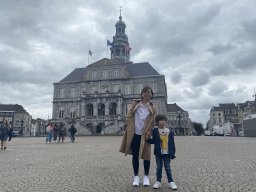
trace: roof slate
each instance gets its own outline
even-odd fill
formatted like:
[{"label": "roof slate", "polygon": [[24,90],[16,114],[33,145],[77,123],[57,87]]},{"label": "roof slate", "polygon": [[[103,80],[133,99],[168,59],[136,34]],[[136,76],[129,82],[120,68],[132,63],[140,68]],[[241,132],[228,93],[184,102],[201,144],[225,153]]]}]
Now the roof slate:
[{"label": "roof slate", "polygon": [[160,75],[148,62],[144,62],[144,63],[126,64],[127,68],[127,69],[132,76],[135,77],[149,76]]},{"label": "roof slate", "polygon": [[167,111],[170,112],[179,112],[177,111],[183,112],[187,112],[184,110],[175,103],[173,104],[167,104]]},{"label": "roof slate", "polygon": [[[131,75],[133,77],[139,77],[152,76],[156,76],[161,75],[147,62],[143,62],[145,63],[141,63],[127,64],[126,65],[128,71]],[[77,68],[75,69],[68,75],[63,79],[60,81],[61,83],[66,82],[77,82],[81,80],[84,76],[87,70],[87,66],[86,68]],[[111,62],[106,59],[105,59],[98,61],[88,66],[94,66],[98,64],[100,62]],[[113,61],[111,64],[115,64],[117,63]]]},{"label": "roof slate", "polygon": [[11,104],[0,104],[0,111],[15,111],[17,113],[27,113],[25,109],[20,105],[16,104],[15,105]]},{"label": "roof slate", "polygon": [[219,107],[223,108],[224,110],[228,109],[229,110],[236,109],[237,111],[238,107],[237,105],[236,107],[234,103],[227,103],[225,104],[219,104]]},{"label": "roof slate", "polygon": [[77,68],[70,73],[70,74],[60,81],[61,82],[67,82],[76,81],[80,81],[83,77],[85,73],[87,70],[87,68]]}]

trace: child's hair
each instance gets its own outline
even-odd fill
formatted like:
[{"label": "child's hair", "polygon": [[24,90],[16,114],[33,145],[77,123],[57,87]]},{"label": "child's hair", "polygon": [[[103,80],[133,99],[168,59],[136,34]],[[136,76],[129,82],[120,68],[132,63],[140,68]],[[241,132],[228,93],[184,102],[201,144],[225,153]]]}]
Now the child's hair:
[{"label": "child's hair", "polygon": [[163,120],[167,121],[167,119],[165,115],[161,114],[157,115],[155,119],[157,126],[160,120]]}]

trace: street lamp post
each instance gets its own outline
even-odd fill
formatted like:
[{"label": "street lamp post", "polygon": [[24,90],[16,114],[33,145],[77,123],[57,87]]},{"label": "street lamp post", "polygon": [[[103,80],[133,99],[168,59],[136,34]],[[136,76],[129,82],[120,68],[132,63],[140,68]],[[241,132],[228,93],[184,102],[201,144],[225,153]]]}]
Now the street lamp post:
[{"label": "street lamp post", "polygon": [[24,123],[23,119],[22,121],[21,119],[21,132],[20,133],[23,137],[23,132],[22,127]]},{"label": "street lamp post", "polygon": [[178,124],[178,128],[180,135],[182,131],[181,126],[180,120],[182,116],[181,117],[180,111],[178,111],[178,115],[177,118],[179,119]]}]

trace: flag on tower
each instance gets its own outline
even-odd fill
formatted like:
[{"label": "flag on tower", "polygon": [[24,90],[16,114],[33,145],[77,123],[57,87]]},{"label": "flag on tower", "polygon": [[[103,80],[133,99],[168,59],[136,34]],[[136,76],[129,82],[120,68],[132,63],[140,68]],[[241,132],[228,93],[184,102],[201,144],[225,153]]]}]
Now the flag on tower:
[{"label": "flag on tower", "polygon": [[128,46],[125,46],[125,51],[130,51],[132,49]]},{"label": "flag on tower", "polygon": [[114,46],[108,39],[107,41],[107,45],[112,46]]},{"label": "flag on tower", "polygon": [[90,50],[89,49],[89,54],[92,58],[92,53],[94,53]]}]

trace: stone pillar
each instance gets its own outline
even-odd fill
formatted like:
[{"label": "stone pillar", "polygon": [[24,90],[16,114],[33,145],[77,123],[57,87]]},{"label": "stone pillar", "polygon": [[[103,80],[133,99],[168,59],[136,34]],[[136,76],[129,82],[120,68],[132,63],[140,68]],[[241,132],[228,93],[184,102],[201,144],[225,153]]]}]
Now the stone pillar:
[{"label": "stone pillar", "polygon": [[97,102],[95,100],[93,103],[93,116],[97,116]]},{"label": "stone pillar", "polygon": [[105,105],[105,116],[108,116],[109,114],[109,102],[107,101]]}]

